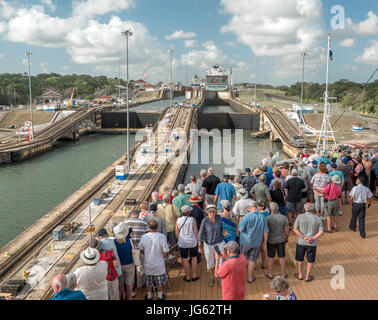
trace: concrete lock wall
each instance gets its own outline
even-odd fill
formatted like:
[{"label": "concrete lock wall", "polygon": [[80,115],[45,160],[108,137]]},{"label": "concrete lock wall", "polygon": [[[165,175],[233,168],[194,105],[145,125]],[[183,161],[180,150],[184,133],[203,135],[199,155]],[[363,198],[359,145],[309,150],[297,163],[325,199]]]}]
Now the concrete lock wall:
[{"label": "concrete lock wall", "polygon": [[210,130],[215,128],[222,129],[243,129],[255,131],[259,131],[260,121],[260,114],[251,114],[229,113],[199,113],[198,129],[205,129]]},{"label": "concrete lock wall", "polygon": [[[123,128],[127,128],[127,112],[102,112],[101,116],[102,118],[102,128],[105,129]],[[160,116],[160,112],[129,112],[130,120],[130,128],[145,128],[147,124],[154,124],[158,120]]]}]

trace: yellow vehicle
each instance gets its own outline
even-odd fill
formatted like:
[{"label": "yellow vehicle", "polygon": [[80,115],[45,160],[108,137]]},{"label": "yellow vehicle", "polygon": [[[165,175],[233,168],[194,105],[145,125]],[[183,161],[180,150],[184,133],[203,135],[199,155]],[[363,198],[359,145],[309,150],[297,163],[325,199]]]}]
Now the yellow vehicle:
[{"label": "yellow vehicle", "polygon": [[70,99],[71,100],[67,103],[67,107],[70,108],[77,108],[81,106],[79,105],[77,105],[75,101],[74,99],[73,101],[74,94],[76,90],[77,97],[78,95],[78,90],[77,88],[73,88],[72,93]]}]

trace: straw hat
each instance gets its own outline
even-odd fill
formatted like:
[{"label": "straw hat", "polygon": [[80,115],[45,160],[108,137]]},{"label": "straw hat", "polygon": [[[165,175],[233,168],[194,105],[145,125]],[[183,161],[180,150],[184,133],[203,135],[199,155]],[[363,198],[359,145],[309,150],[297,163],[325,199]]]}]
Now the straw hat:
[{"label": "straw hat", "polygon": [[330,178],[333,183],[340,184],[341,182],[341,180],[339,176],[338,175],[334,175]]},{"label": "straw hat", "polygon": [[125,224],[121,223],[115,227],[113,231],[114,231],[115,238],[120,239],[125,239],[128,233],[128,230]]},{"label": "straw hat", "polygon": [[197,203],[200,202],[199,196],[197,194],[193,194],[189,200],[189,201],[193,203]]},{"label": "straw hat", "polygon": [[96,264],[99,260],[100,259],[100,255],[98,250],[94,248],[88,247],[87,249],[82,252],[81,251],[80,257],[83,262],[88,265],[92,265]]},{"label": "straw hat", "polygon": [[258,176],[262,174],[262,171],[260,169],[257,168],[253,171],[253,175]]}]

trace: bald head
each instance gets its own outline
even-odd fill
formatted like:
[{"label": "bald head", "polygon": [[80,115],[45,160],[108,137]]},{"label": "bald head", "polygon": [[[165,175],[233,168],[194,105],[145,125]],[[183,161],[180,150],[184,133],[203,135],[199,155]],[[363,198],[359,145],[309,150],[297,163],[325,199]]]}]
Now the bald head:
[{"label": "bald head", "polygon": [[60,275],[55,276],[52,281],[52,288],[54,292],[55,293],[60,292],[60,291],[69,287],[68,282],[68,280],[66,276],[62,274],[58,274]]}]

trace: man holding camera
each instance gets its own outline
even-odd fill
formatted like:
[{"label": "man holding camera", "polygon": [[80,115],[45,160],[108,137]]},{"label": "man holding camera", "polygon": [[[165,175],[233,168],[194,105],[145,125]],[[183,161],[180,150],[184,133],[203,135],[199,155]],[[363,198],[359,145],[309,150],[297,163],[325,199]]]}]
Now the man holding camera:
[{"label": "man holding camera", "polygon": [[243,300],[245,297],[246,286],[245,279],[246,266],[247,264],[246,258],[243,254],[239,254],[239,247],[238,243],[234,241],[231,241],[224,245],[224,252],[221,252],[220,255],[216,254],[216,259],[223,257],[224,261],[218,269],[218,263],[216,263],[215,268],[215,277],[222,279],[222,296],[223,300]]}]

